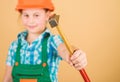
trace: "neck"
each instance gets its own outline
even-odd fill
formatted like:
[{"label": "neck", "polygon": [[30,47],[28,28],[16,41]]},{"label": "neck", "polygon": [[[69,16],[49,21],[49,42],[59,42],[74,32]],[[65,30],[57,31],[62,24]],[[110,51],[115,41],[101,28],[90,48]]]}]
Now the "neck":
[{"label": "neck", "polygon": [[36,39],[40,36],[39,35],[45,31],[45,28],[42,32],[34,33],[32,33],[28,32],[28,35],[26,39],[29,43],[30,44]]},{"label": "neck", "polygon": [[38,38],[40,34],[28,33],[28,35],[26,39],[29,43],[30,44],[36,39]]}]

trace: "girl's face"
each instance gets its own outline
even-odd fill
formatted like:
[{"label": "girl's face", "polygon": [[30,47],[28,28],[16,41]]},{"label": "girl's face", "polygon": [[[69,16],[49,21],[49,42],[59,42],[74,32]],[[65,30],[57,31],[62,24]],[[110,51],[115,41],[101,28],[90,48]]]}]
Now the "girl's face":
[{"label": "girl's face", "polygon": [[31,33],[38,33],[36,34],[40,33],[39,34],[43,32],[45,29],[46,23],[49,18],[50,12],[51,11],[46,11],[43,9],[26,9],[22,10],[22,16],[21,14],[22,22],[23,24],[30,34]]}]

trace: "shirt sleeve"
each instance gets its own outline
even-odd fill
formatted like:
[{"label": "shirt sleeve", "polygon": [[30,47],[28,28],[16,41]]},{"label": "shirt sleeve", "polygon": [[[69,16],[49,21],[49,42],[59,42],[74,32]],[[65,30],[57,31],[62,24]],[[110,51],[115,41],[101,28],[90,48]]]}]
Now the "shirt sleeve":
[{"label": "shirt sleeve", "polygon": [[57,56],[57,59],[62,60],[62,56],[61,58],[60,56],[57,49],[60,44],[64,42],[63,41],[61,37],[59,36],[61,35],[53,35],[51,41],[50,41],[53,48],[53,50],[51,50],[55,53],[53,54],[56,58]]},{"label": "shirt sleeve", "polygon": [[15,61],[15,56],[16,52],[15,54],[17,46],[17,42],[15,41],[13,42],[12,42],[9,48],[7,57],[6,61],[6,65],[11,66],[13,66]]},{"label": "shirt sleeve", "polygon": [[52,42],[54,48],[57,50],[58,46],[62,43],[63,43],[63,41],[61,37],[59,36],[61,35],[54,35],[51,42]]}]

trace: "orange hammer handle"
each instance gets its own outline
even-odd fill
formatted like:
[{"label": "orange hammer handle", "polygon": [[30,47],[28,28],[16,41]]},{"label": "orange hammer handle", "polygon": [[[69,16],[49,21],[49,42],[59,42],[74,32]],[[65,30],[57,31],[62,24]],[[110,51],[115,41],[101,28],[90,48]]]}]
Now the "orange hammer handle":
[{"label": "orange hammer handle", "polygon": [[83,69],[79,70],[79,71],[83,78],[85,82],[90,82],[90,80],[85,70],[86,69]]}]

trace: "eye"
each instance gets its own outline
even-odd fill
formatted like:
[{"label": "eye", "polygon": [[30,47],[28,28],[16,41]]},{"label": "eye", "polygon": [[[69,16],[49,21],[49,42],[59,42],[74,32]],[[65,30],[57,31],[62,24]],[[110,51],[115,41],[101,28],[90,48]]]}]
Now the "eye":
[{"label": "eye", "polygon": [[25,14],[24,17],[28,18],[30,16],[27,14]]},{"label": "eye", "polygon": [[33,16],[38,17],[40,16],[37,14]]},{"label": "eye", "polygon": [[22,14],[23,17],[28,18],[30,16],[27,14]]}]

